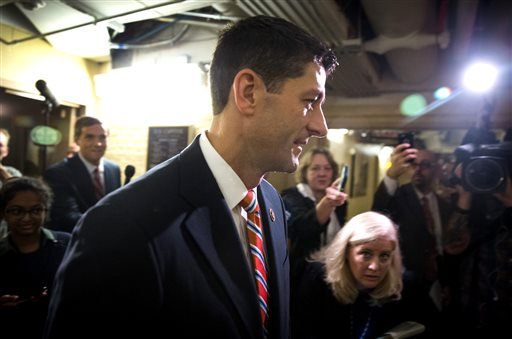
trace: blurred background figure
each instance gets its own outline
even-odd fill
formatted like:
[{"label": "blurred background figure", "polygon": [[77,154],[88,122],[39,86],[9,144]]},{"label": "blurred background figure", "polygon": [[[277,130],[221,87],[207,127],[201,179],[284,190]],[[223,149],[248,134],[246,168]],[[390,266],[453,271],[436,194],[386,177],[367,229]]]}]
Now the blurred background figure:
[{"label": "blurred background figure", "polygon": [[78,152],[51,166],[43,173],[43,177],[53,190],[55,197],[55,201],[51,210],[49,228],[71,232],[78,220],[90,207],[94,205],[105,195],[115,190],[121,186],[121,176],[120,167],[115,163],[104,158],[107,147],[108,131],[98,119],[86,115],[76,120],[74,136],[76,144],[79,148]]},{"label": "blurred background figure", "polygon": [[347,206],[346,201],[348,197],[344,192],[340,192],[339,183],[336,179],[339,173],[339,166],[328,149],[324,148],[314,148],[302,155],[298,170],[295,174],[297,185],[284,190],[282,194],[288,217],[288,229],[292,284],[292,290],[295,281],[299,280],[307,257],[314,252],[331,242],[344,223],[347,212]]},{"label": "blurred background figure", "polygon": [[[466,143],[456,150],[457,160],[454,175],[458,180],[454,180],[457,192],[455,196],[456,206],[446,229],[445,240],[445,251],[457,256],[456,267],[453,271],[452,287],[453,295],[449,316],[450,321],[453,325],[453,333],[465,337],[484,337],[495,338],[500,337],[509,330],[509,323],[512,317],[512,143],[505,137],[501,144],[492,138],[483,139],[480,134],[469,135]],[[484,145],[493,147],[484,152],[480,147],[479,141],[484,140]],[[504,171],[497,171],[499,158]],[[475,151],[466,153],[457,151],[472,149]],[[471,170],[464,174],[472,162]],[[501,181],[499,187],[493,184]],[[472,148],[463,148],[471,144]]]},{"label": "blurred background figure", "polygon": [[295,312],[297,318],[291,324],[296,338],[375,338],[380,337],[393,328],[406,321],[413,321],[419,323],[416,331],[420,333],[425,330],[435,331],[427,321],[431,318],[424,315],[429,312],[435,312],[435,305],[425,296],[420,304],[415,297],[411,299],[410,294],[417,291],[409,287],[410,280],[403,280],[402,260],[397,227],[388,217],[376,212],[364,212],[350,219],[340,231],[331,243],[315,254],[313,260],[307,267],[299,287],[297,308]]},{"label": "blurred background figure", "polygon": [[68,148],[68,150],[66,154],[66,157],[71,158],[76,154],[78,153],[80,148],[79,147],[76,143],[72,143]]},{"label": "blurred background figure", "polygon": [[[23,174],[17,169],[11,166],[6,166],[2,164],[2,160],[9,155],[9,149],[10,133],[6,129],[0,128],[0,189],[4,183],[8,178],[15,177],[19,177]],[[3,218],[0,222],[0,239],[6,236],[7,230],[7,226]]]},{"label": "blurred background figure", "polygon": [[13,176],[18,177],[23,174],[17,169],[11,166],[6,166],[1,163],[4,158],[8,156],[9,152],[9,148],[10,134],[6,129],[0,128],[0,187],[5,180]]},{"label": "blurred background figure", "polygon": [[52,193],[45,183],[38,179],[29,177],[9,178],[0,190],[0,215],[6,222],[8,226],[8,233],[0,242],[0,326],[2,338],[41,338],[45,319],[47,314],[49,298],[54,277],[63,256],[70,237],[69,233],[51,231],[43,227],[48,219],[48,214],[52,201]]},{"label": "blurred background figure", "polygon": [[[405,142],[395,147],[391,155],[392,166],[388,169],[374,195],[372,210],[387,214],[399,227],[401,246],[404,259],[404,265],[406,269],[418,283],[425,295],[430,295],[441,312],[443,302],[441,278],[443,277],[444,263],[443,242],[443,225],[446,225],[452,209],[451,205],[435,193],[435,189],[440,173],[436,154],[420,145],[417,149]],[[411,182],[401,185],[399,181],[400,177],[412,172]]]}]

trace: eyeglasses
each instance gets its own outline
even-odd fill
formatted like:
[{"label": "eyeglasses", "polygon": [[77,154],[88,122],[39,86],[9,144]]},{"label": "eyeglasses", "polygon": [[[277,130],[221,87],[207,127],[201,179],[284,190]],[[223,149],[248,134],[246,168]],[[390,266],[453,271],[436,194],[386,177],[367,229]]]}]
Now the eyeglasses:
[{"label": "eyeglasses", "polygon": [[420,167],[418,168],[421,170],[429,169],[433,167],[433,164],[429,162],[425,162],[423,161],[419,163],[414,162],[410,165],[414,168]]},{"label": "eyeglasses", "polygon": [[324,171],[332,171],[332,167],[330,166],[313,166],[308,168],[310,171],[314,171],[315,172],[323,170]]},{"label": "eyeglasses", "polygon": [[12,217],[23,217],[28,213],[30,216],[35,217],[40,217],[46,210],[45,208],[41,207],[35,207],[30,209],[26,209],[19,207],[13,207],[5,210],[5,214]]}]

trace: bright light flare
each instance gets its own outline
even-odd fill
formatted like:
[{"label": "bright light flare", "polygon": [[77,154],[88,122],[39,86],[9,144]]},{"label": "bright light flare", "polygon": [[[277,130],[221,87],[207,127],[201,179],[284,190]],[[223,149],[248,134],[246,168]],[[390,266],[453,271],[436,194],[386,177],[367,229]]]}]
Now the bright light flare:
[{"label": "bright light flare", "polygon": [[496,67],[490,64],[482,62],[481,62],[470,65],[464,74],[463,81],[464,86],[468,89],[475,92],[485,92],[491,89],[494,85],[497,79],[498,71]]},{"label": "bright light flare", "polygon": [[434,98],[438,100],[442,100],[447,98],[452,94],[452,90],[448,87],[441,87],[434,91]]}]

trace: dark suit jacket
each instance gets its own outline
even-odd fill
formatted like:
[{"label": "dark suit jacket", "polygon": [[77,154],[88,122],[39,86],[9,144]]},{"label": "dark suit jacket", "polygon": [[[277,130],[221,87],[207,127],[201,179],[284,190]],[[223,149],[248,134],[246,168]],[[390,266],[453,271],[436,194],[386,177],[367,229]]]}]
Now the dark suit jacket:
[{"label": "dark suit jacket", "polygon": [[[421,204],[411,182],[399,187],[394,196],[390,196],[387,192],[384,182],[381,182],[374,196],[372,210],[379,211],[391,217],[394,222],[398,224],[404,267],[410,271],[419,279],[423,279],[423,269],[424,259],[430,248],[429,243],[430,235],[423,214]],[[451,206],[440,197],[436,196],[439,208],[440,218],[442,226],[446,225],[452,210]]]},{"label": "dark suit jacket", "polygon": [[[301,194],[296,186],[284,190],[281,194],[286,208],[289,214],[288,218],[289,244],[292,286],[296,279],[300,280],[302,272],[308,257],[322,246],[321,236],[325,235],[330,219],[324,224],[319,224],[316,213],[315,202]],[[347,202],[344,205],[336,207],[335,212],[341,227],[343,227],[347,210]]]},{"label": "dark suit jacket", "polygon": [[[180,154],[153,168],[137,180],[109,195],[86,213],[76,227],[67,253],[57,277],[49,314],[47,338],[122,338],[127,337],[150,338],[263,338],[255,281],[245,255],[229,208],[204,158],[197,139]],[[289,338],[289,265],[286,244],[287,239],[284,208],[280,194],[264,179],[258,187],[258,199],[262,213],[269,265],[270,303],[270,338]]]},{"label": "dark suit jacket", "polygon": [[[96,204],[98,200],[95,195],[93,183],[90,175],[85,165],[77,154],[71,158],[67,158],[49,167],[43,174],[43,178],[50,186],[54,194],[54,201],[50,213],[50,223],[47,228],[63,231],[71,232],[79,219],[90,207]],[[119,166],[111,161],[104,159],[104,169],[105,193],[107,194],[115,190],[121,186],[121,176]]]}]

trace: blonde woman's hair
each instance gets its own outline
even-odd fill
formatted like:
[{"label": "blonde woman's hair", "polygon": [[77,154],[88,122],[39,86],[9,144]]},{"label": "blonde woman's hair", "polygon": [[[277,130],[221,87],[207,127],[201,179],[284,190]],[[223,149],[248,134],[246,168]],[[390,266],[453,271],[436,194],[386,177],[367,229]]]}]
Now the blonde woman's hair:
[{"label": "blonde woman's hair", "polygon": [[355,246],[373,241],[379,238],[383,238],[391,240],[394,244],[394,249],[391,256],[391,263],[388,272],[382,281],[368,294],[373,298],[375,302],[380,303],[390,299],[400,299],[403,285],[402,278],[402,259],[399,244],[397,227],[389,218],[382,214],[375,212],[365,212],[355,216],[346,223],[336,236],[331,243],[312,256],[313,260],[323,263],[325,270],[325,280],[329,285],[336,299],[345,304],[349,304],[354,303],[359,293],[356,281],[350,269],[348,261],[348,254],[351,246]]}]

